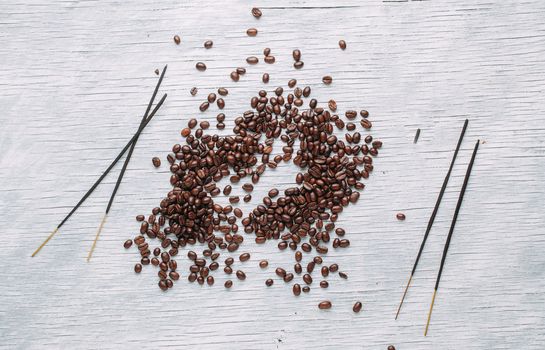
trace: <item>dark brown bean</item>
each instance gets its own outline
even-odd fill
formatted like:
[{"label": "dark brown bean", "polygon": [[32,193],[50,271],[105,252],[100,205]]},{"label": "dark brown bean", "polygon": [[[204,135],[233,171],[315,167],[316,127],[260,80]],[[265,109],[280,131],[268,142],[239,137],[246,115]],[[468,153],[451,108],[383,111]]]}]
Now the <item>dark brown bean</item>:
[{"label": "dark brown bean", "polygon": [[206,280],[207,284],[210,286],[212,286],[214,284],[214,280],[213,276],[208,276]]},{"label": "dark brown bean", "polygon": [[153,157],[152,160],[153,165],[157,168],[160,167],[161,163],[161,162],[160,158],[156,157]]},{"label": "dark brown bean", "polygon": [[296,62],[295,61],[293,65],[295,69],[299,69],[303,68],[304,64],[304,62],[303,61],[300,61]]},{"label": "dark brown bean", "polygon": [[193,118],[189,120],[188,124],[188,128],[193,129],[198,123],[197,119]]},{"label": "dark brown bean", "polygon": [[246,32],[248,36],[253,37],[255,37],[257,35],[258,31],[256,28],[249,28]]},{"label": "dark brown bean", "polygon": [[308,285],[312,284],[313,280],[310,274],[306,274],[304,275],[303,276],[303,281]]},{"label": "dark brown bean", "polygon": [[332,303],[329,301],[323,301],[318,304],[318,308],[323,310],[324,309],[330,309],[332,307]]},{"label": "dark brown bean", "polygon": [[397,219],[401,221],[405,220],[406,218],[405,214],[401,213],[397,213],[396,216]]},{"label": "dark brown bean", "polygon": [[295,283],[293,286],[292,290],[294,295],[297,296],[299,296],[301,293],[301,286],[299,284]]},{"label": "dark brown bean", "polygon": [[209,106],[209,103],[207,102],[203,102],[200,106],[199,108],[201,112],[203,112],[207,110]]},{"label": "dark brown bean", "polygon": [[275,272],[277,276],[281,277],[282,279],[286,274],[286,270],[285,270],[282,268],[276,268]]},{"label": "dark brown bean", "polygon": [[251,65],[254,65],[258,63],[259,61],[259,59],[258,58],[254,56],[249,56],[251,57],[246,58],[246,62]]},{"label": "dark brown bean", "polygon": [[190,94],[193,96],[195,96],[197,94],[198,90],[196,87],[194,87],[190,90]]},{"label": "dark brown bean", "polygon": [[329,267],[329,271],[333,273],[337,272],[339,268],[337,264],[331,264]]},{"label": "dark brown bean", "polygon": [[248,183],[247,183],[243,185],[242,188],[244,191],[249,192],[253,191],[254,187],[252,184]]},{"label": "dark brown bean", "polygon": [[353,110],[349,110],[345,112],[345,116],[349,119],[351,120],[356,118],[357,114],[357,112]]},{"label": "dark brown bean", "polygon": [[273,285],[274,281],[273,279],[267,279],[265,282],[266,286],[269,287]]},{"label": "dark brown bean", "polygon": [[271,52],[271,49],[267,47],[267,49],[266,47],[263,51],[264,56],[269,56]]},{"label": "dark brown bean", "polygon": [[344,279],[347,279],[348,278],[347,274],[343,272],[339,272],[339,276]]},{"label": "dark brown bean", "polygon": [[181,41],[180,37],[178,36],[180,35],[174,35],[173,39],[176,45],[179,45]]},{"label": "dark brown bean", "polygon": [[224,287],[228,289],[232,287],[233,283],[231,280],[227,280],[224,284]]},{"label": "dark brown bean", "polygon": [[293,58],[296,62],[299,62],[301,58],[301,51],[298,49],[294,49],[296,50],[293,50],[292,54]]},{"label": "dark brown bean", "polygon": [[320,287],[323,288],[327,288],[329,287],[329,283],[327,281],[323,280],[321,281],[320,282]]},{"label": "dark brown bean", "polygon": [[201,129],[205,130],[209,128],[210,124],[208,121],[202,121],[200,124]]},{"label": "dark brown bean", "polygon": [[366,110],[360,110],[360,116],[363,118],[368,118],[369,114],[370,113]]},{"label": "dark brown bean", "polygon": [[132,246],[133,242],[133,241],[129,239],[130,240],[126,240],[124,243],[124,247],[125,249],[129,249]]},{"label": "dark brown bean", "polygon": [[213,42],[214,41],[208,40],[204,42],[204,45],[203,43],[204,48],[208,49],[212,48],[213,44]]},{"label": "dark brown bean", "polygon": [[136,273],[140,273],[142,270],[142,265],[138,263],[136,265],[135,263],[134,270]]},{"label": "dark brown bean", "polygon": [[239,280],[244,280],[246,279],[246,275],[243,271],[239,270],[237,270],[236,275]]},{"label": "dark brown bean", "polygon": [[295,87],[296,83],[297,85],[297,80],[295,79],[290,79],[288,82],[288,87],[291,88]]},{"label": "dark brown bean", "polygon": [[210,93],[207,98],[208,102],[211,103],[215,102],[216,98],[216,94],[214,93]]},{"label": "dark brown bean", "polygon": [[327,85],[330,85],[331,84],[333,80],[331,76],[324,76],[322,79],[323,83]]},{"label": "dark brown bean", "polygon": [[205,71],[207,69],[206,65],[202,62],[197,62],[195,67],[196,67],[197,70],[201,71]]},{"label": "dark brown bean", "polygon": [[143,215],[137,215],[136,217],[136,221],[141,222],[145,220],[145,216]]},{"label": "dark brown bean", "polygon": [[244,253],[239,256],[239,260],[242,262],[245,262],[249,260],[251,256],[250,257],[250,253]]},{"label": "dark brown bean", "polygon": [[337,109],[337,104],[335,100],[329,100],[328,104],[328,108],[332,111],[335,112]]},{"label": "dark brown bean", "polygon": [[259,19],[262,15],[262,11],[258,8],[254,7],[255,8],[252,8],[251,12],[254,17]]},{"label": "dark brown bean", "polygon": [[271,56],[273,55],[269,56],[265,56],[264,59],[265,63],[270,64],[276,63],[275,62],[275,56]]},{"label": "dark brown bean", "polygon": [[217,105],[219,109],[224,109],[225,105],[225,102],[223,98],[219,98],[217,101]]},{"label": "dark brown bean", "polygon": [[239,74],[235,71],[231,72],[230,76],[233,81],[238,82],[240,78]]},{"label": "dark brown bean", "polygon": [[340,40],[338,44],[339,44],[339,47],[343,50],[345,50],[347,46],[345,40]]},{"label": "dark brown bean", "polygon": [[172,271],[169,274],[169,276],[172,280],[177,281],[175,280],[179,280],[180,276],[178,272]]},{"label": "dark brown bean", "polygon": [[388,350],[396,350],[396,349],[393,345],[389,345],[387,349]]},{"label": "dark brown bean", "polygon": [[358,313],[361,311],[362,307],[362,303],[358,301],[354,304],[353,308],[353,312]]},{"label": "dark brown bean", "polygon": [[263,84],[264,83],[268,83],[270,79],[270,77],[268,73],[264,73],[262,77]]},{"label": "dark brown bean", "polygon": [[264,268],[268,267],[268,261],[266,260],[262,260],[259,262],[259,266],[262,268]]},{"label": "dark brown bean", "polygon": [[236,72],[240,75],[244,75],[246,73],[246,69],[242,67],[238,67],[236,70]]}]

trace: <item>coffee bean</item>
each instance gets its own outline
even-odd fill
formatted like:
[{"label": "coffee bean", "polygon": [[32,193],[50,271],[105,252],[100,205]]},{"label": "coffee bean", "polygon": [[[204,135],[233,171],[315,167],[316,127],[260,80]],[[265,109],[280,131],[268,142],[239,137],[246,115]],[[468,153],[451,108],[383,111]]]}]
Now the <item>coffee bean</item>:
[{"label": "coffee bean", "polygon": [[266,64],[271,64],[275,63],[275,56],[265,56],[264,60]]},{"label": "coffee bean", "polygon": [[136,273],[140,273],[142,270],[142,265],[140,264],[135,264],[134,269],[134,270]]},{"label": "coffee bean", "polygon": [[239,256],[239,260],[242,262],[248,261],[250,258],[251,257],[249,253],[244,253]]},{"label": "coffee bean", "polygon": [[210,93],[207,98],[208,102],[211,103],[215,102],[216,98],[216,94],[214,93]]},{"label": "coffee bean", "polygon": [[188,124],[188,128],[193,129],[198,123],[197,119],[193,118],[189,120]]},{"label": "coffee bean", "polygon": [[361,311],[362,307],[362,303],[358,301],[354,304],[353,308],[353,312],[358,313]]},{"label": "coffee bean", "polygon": [[387,349],[388,350],[396,350],[396,349],[393,345],[389,345]]},{"label": "coffee bean", "polygon": [[396,216],[397,219],[401,221],[405,220],[406,218],[405,214],[401,213],[397,213]]},{"label": "coffee bean", "polygon": [[256,36],[258,32],[256,28],[249,28],[246,32],[248,36],[253,37],[255,37]]},{"label": "coffee bean", "polygon": [[233,81],[238,82],[240,78],[239,74],[235,71],[231,72],[230,76]]},{"label": "coffee bean", "polygon": [[275,272],[277,276],[281,277],[282,279],[286,274],[286,270],[285,270],[282,268],[276,268]]},{"label": "coffee bean", "polygon": [[339,47],[343,50],[345,50],[347,46],[345,40],[340,40],[338,44],[339,44]]},{"label": "coffee bean", "polygon": [[200,106],[199,108],[201,112],[203,112],[207,110],[209,106],[209,103],[207,102],[203,102]]},{"label": "coffee bean", "polygon": [[159,69],[155,69],[155,71],[154,71],[156,75],[159,75],[160,72]]},{"label": "coffee bean", "polygon": [[251,11],[252,15],[256,18],[260,18],[262,16],[262,12],[259,8],[253,7]]},{"label": "coffee bean", "polygon": [[209,128],[210,124],[208,121],[202,121],[200,124],[201,129],[205,130]]},{"label": "coffee bean", "polygon": [[248,183],[247,183],[243,185],[242,188],[244,191],[249,192],[253,191],[254,187],[252,184]]},{"label": "coffee bean", "polygon": [[323,83],[327,85],[330,85],[331,84],[333,80],[331,76],[324,76],[322,79]]},{"label": "coffee bean", "polygon": [[297,80],[295,79],[290,79],[288,82],[288,87],[292,88],[295,87],[296,83],[297,85]]},{"label": "coffee bean", "polygon": [[[137,215],[136,218],[136,220],[140,222],[144,220],[145,218],[145,216],[143,215]],[[135,242],[135,243],[139,244],[136,242]]]},{"label": "coffee bean", "polygon": [[367,110],[360,110],[360,116],[363,118],[368,118],[369,114]]},{"label": "coffee bean", "polygon": [[194,87],[190,90],[190,94],[193,96],[195,96],[197,94],[198,90],[196,87]]},{"label": "coffee bean", "polygon": [[173,39],[176,45],[179,45],[181,41],[180,37],[178,35],[174,35]]},{"label": "coffee bean", "polygon": [[156,157],[153,157],[152,160],[153,165],[157,168],[160,167],[161,163],[161,162],[160,158]]},{"label": "coffee bean", "polygon": [[323,288],[327,288],[329,287],[329,283],[327,281],[323,280],[324,281],[320,281],[320,287]]},{"label": "coffee bean", "polygon": [[243,271],[239,270],[236,273],[237,278],[240,280],[244,280],[246,279],[246,275]]},{"label": "coffee bean", "polygon": [[273,279],[267,279],[265,282],[266,286],[269,287],[273,285],[274,281]]},{"label": "coffee bean", "polygon": [[202,62],[197,62],[196,65],[196,69],[200,71],[205,71],[207,69],[206,65]]},{"label": "coffee bean", "polygon": [[219,109],[224,109],[225,105],[225,102],[223,98],[219,98],[217,101],[217,105]]},{"label": "coffee bean", "polygon": [[227,280],[224,284],[224,287],[228,289],[232,287],[233,283],[231,280]]},{"label": "coffee bean", "polygon": [[262,260],[259,262],[259,266],[262,268],[264,268],[268,267],[268,261],[266,260]]},{"label": "coffee bean", "polygon": [[224,266],[224,272],[227,274],[231,274],[233,271],[231,267],[230,266],[226,266],[225,268]]},{"label": "coffee bean", "polygon": [[295,283],[293,286],[292,290],[294,295],[297,296],[299,296],[301,293],[301,286],[299,284]]},{"label": "coffee bean", "polygon": [[329,271],[333,273],[337,272],[339,268],[337,264],[331,264],[329,267]]},{"label": "coffee bean", "polygon": [[264,83],[268,83],[270,79],[270,77],[268,73],[264,73],[262,77],[263,84]]},{"label": "coffee bean", "polygon": [[302,61],[297,61],[296,63],[295,61],[293,65],[295,69],[299,69],[303,68],[304,64],[304,62]]},{"label": "coffee bean", "polygon": [[360,122],[361,126],[366,129],[370,129],[372,127],[372,123],[368,120],[366,119],[362,119]]},{"label": "coffee bean", "polygon": [[177,281],[175,280],[179,280],[180,276],[179,273],[175,272],[176,271],[171,271],[169,274],[169,276],[172,280]]},{"label": "coffee bean", "polygon": [[259,61],[259,59],[258,58],[254,56],[249,56],[251,57],[246,58],[246,62],[251,65],[254,65],[258,63]]},{"label": "coffee bean", "polygon": [[330,309],[332,307],[332,303],[329,301],[323,301],[319,303],[318,306],[319,309]]},{"label": "coffee bean", "polygon": [[345,112],[345,116],[349,119],[351,120],[356,118],[357,114],[357,112],[353,110],[349,110]]},{"label": "coffee bean", "polygon": [[204,48],[208,49],[212,48],[213,44],[213,42],[214,41],[208,40],[204,42],[204,45],[203,43]]},{"label": "coffee bean", "polygon": [[129,239],[130,240],[126,240],[124,243],[124,247],[125,249],[129,249],[132,245],[133,241]]},{"label": "coffee bean", "polygon": [[298,49],[294,49],[296,50],[293,50],[292,54],[293,58],[296,62],[299,62],[301,58],[301,51]]},{"label": "coffee bean", "polygon": [[303,281],[308,285],[312,284],[313,280],[311,276],[309,275],[311,274],[306,274],[304,275],[303,276]]},{"label": "coffee bean", "polygon": [[344,279],[347,279],[348,278],[347,274],[343,272],[339,272],[339,276]]}]

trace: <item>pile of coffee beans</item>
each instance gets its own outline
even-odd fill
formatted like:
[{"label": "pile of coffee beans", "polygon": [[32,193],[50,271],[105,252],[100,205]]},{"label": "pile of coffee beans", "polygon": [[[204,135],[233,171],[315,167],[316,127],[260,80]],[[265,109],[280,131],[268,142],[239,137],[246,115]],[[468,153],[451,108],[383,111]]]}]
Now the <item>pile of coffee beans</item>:
[{"label": "pile of coffee beans", "polygon": [[[218,131],[232,126],[232,135],[224,136],[209,132],[210,122],[191,119],[181,131],[182,141],[174,145],[167,159],[171,171],[170,182],[172,187],[148,217],[139,214],[136,219],[141,222],[140,234],[123,244],[126,249],[131,248],[134,242],[140,252],[140,262],[134,266],[135,272],[140,273],[144,264],[158,267],[158,285],[163,290],[168,290],[182,277],[202,285],[214,286],[214,275],[220,271],[235,276],[224,283],[225,288],[231,288],[236,281],[246,280],[245,272],[234,268],[235,258],[220,259],[222,253],[232,254],[242,247],[245,239],[252,238],[259,245],[275,239],[279,250],[294,250],[294,266],[275,266],[275,275],[286,283],[293,281],[292,291],[295,296],[310,292],[314,278],[320,278],[319,288],[327,288],[331,282],[324,278],[335,275],[343,279],[349,278],[336,263],[324,264],[324,258],[331,249],[345,249],[351,245],[344,229],[335,225],[339,216],[348,205],[357,203],[365,186],[363,182],[374,171],[373,158],[378,155],[382,142],[365,133],[372,127],[367,110],[359,111],[360,123],[356,122],[358,111],[352,110],[337,114],[337,101],[330,99],[326,106],[320,106],[317,100],[312,98],[310,86],[298,86],[295,78],[287,81],[287,87],[278,87],[271,91],[261,90],[254,96],[248,97],[250,109],[233,118],[228,118],[221,112],[216,117]],[[243,202],[252,202],[251,192],[267,169],[275,169],[282,162],[291,162],[301,170],[293,180],[294,186],[282,189],[272,188],[249,213],[244,213],[236,206],[240,201],[240,196],[229,196],[236,185],[246,192]],[[228,90],[220,87],[216,92],[210,92],[206,99],[198,108],[204,113],[215,102],[220,110],[225,106]],[[302,52],[296,49],[292,51],[294,69],[303,69]],[[184,274],[175,259],[180,254],[187,254],[190,262]],[[236,83],[246,72],[246,68],[237,68],[229,75]],[[265,48],[263,62],[272,64],[276,61],[269,48]],[[221,194],[229,198],[229,205],[222,206],[213,199]],[[251,253],[245,252],[238,256],[240,265],[250,260]],[[252,55],[245,60],[250,66],[259,65],[260,59]],[[282,154],[273,155],[273,145],[282,141]],[[319,303],[318,309],[329,309],[333,304],[327,300]],[[333,84],[333,78],[328,75],[321,78],[325,85]],[[358,300],[352,308],[356,314],[363,308]],[[256,19],[262,16],[261,10],[254,8],[251,12]],[[160,246],[152,250],[149,242],[157,238]],[[218,183],[227,177],[231,184],[219,188]],[[201,71],[206,69],[204,62],[198,62],[195,67]],[[250,36],[257,36],[257,29],[251,28],[246,32]],[[265,270],[270,263],[261,259],[259,266]],[[273,285],[274,279],[269,277],[264,284],[268,287]],[[349,131],[342,138],[335,135],[345,129]],[[262,82],[269,83],[269,75],[264,72]],[[157,168],[162,162],[154,157],[153,163]],[[208,48],[212,47],[212,41],[207,41],[204,46]],[[302,265],[304,255],[308,261],[307,266]],[[192,88],[191,95],[197,95],[197,88]],[[342,40],[339,44],[344,50],[346,43]]]}]

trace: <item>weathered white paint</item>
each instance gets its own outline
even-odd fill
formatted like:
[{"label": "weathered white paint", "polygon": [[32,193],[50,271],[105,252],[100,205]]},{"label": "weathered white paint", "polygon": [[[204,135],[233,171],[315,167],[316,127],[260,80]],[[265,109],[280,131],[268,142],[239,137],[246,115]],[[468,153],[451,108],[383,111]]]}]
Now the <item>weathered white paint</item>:
[{"label": "weathered white paint", "polygon": [[[83,1],[3,0],[0,4],[0,106],[0,196],[2,239],[0,254],[0,348],[116,349],[138,347],[216,349],[385,349],[389,343],[400,349],[543,349],[545,341],[544,174],[545,140],[545,3],[541,1],[479,1],[461,0],[394,2],[344,0],[335,2],[294,0],[262,1]],[[164,158],[189,118],[199,114],[198,105],[207,92],[222,85],[230,88],[226,110],[230,120],[246,109],[247,97],[261,87],[260,76],[265,70],[271,74],[271,89],[293,77],[313,87],[313,95],[322,103],[335,97],[341,110],[366,107],[372,115],[374,134],[386,143],[361,199],[340,217],[352,247],[329,254],[350,276],[348,281],[331,278],[331,287],[324,291],[314,286],[310,294],[296,298],[282,282],[266,289],[263,282],[281,261],[292,263],[291,252],[279,253],[273,243],[258,247],[248,240],[247,249],[255,252],[251,261],[243,265],[249,279],[227,292],[223,288],[224,275],[219,273],[213,289],[180,283],[166,294],[156,288],[155,270],[147,267],[140,277],[131,273],[137,252],[124,250],[121,243],[137,231],[134,215],[148,212],[168,189],[168,167],[152,168],[151,156]],[[116,177],[114,172],[36,259],[29,256],[135,131],[157,78],[152,72],[166,63],[170,66],[161,91],[170,93],[166,103],[140,139],[91,263],[84,261]],[[453,175],[401,317],[394,322],[395,310],[464,119],[471,121]],[[423,337],[424,324],[443,245],[473,143],[478,137],[485,141],[479,151],[449,253],[428,337]],[[258,55],[267,45],[278,59],[275,65],[258,64],[235,85],[227,75],[249,55]],[[266,173],[255,192],[255,202],[271,183],[283,188],[293,181],[296,168],[287,165]],[[291,49],[301,48],[306,68],[298,72],[291,69]],[[318,311],[315,305],[325,297],[335,302],[332,311]],[[364,312],[355,316],[350,308],[357,298],[364,303]],[[265,14],[259,21],[250,16],[250,7],[259,5]],[[269,258],[272,266],[264,272],[257,267],[258,258]],[[193,69],[196,61],[205,61],[209,69],[202,74]],[[253,25],[259,29],[259,36],[249,39],[244,31]],[[321,83],[322,75],[333,75],[334,83],[326,88]],[[411,144],[416,128],[423,129],[418,145]],[[397,210],[408,214],[405,223],[394,220]],[[344,53],[336,45],[341,37],[349,44]],[[214,40],[213,50],[201,48],[206,39]],[[180,47],[171,42],[176,32],[183,38]],[[199,96],[190,97],[189,88],[199,86]],[[217,112],[213,108],[203,116],[212,121]]]}]

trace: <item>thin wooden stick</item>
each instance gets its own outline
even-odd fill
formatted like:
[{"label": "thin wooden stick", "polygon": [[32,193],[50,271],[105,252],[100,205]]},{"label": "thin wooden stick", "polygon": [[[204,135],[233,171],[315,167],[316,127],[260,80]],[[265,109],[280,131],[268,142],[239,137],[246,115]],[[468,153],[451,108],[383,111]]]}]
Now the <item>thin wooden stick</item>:
[{"label": "thin wooden stick", "polygon": [[42,249],[57,232],[62,226],[81,205],[90,195],[96,188],[109,172],[116,164],[128,149],[134,140],[142,131],[145,127],[153,118],[161,106],[164,102],[168,94],[164,94],[150,115],[147,119],[144,125],[138,129],[134,136],[133,136],[114,160],[99,178],[85,194],[76,205],[39,247],[34,252],[31,257],[33,257]]},{"label": "thin wooden stick", "polygon": [[481,140],[477,140],[473,152],[471,159],[468,166],[455,210],[443,252],[440,266],[435,285],[432,300],[429,311],[425,330],[424,335],[427,336],[429,326],[430,322],[436,295],[438,288],[447,254],[457,219],[461,206],[467,186],[474,162],[479,145],[480,141]]},{"label": "thin wooden stick", "polygon": [[[130,147],[124,163],[120,172],[114,188],[110,198],[105,212],[104,217],[99,227],[94,240],[91,248],[88,254],[87,261],[88,263],[90,261],[100,235],[108,214],[112,205],[118,189],[124,176],[126,170],[137,142],[140,135],[137,135],[134,141]],[[140,128],[145,122],[155,98],[157,94],[167,69],[167,64],[163,69],[157,84],[144,114],[141,121]]]},{"label": "thin wooden stick", "polygon": [[432,227],[441,202],[445,191],[458,153],[468,124],[467,118],[465,121],[458,140],[456,148],[447,173],[444,179],[442,186],[435,204],[435,206],[431,215],[422,241],[416,258],[408,281],[404,292],[396,313],[395,319],[397,319],[408,290],[422,253],[430,231]]},{"label": "thin wooden stick", "polygon": [[420,128],[418,128],[415,135],[413,142],[415,144],[416,144],[419,138],[420,132],[421,131]]}]

